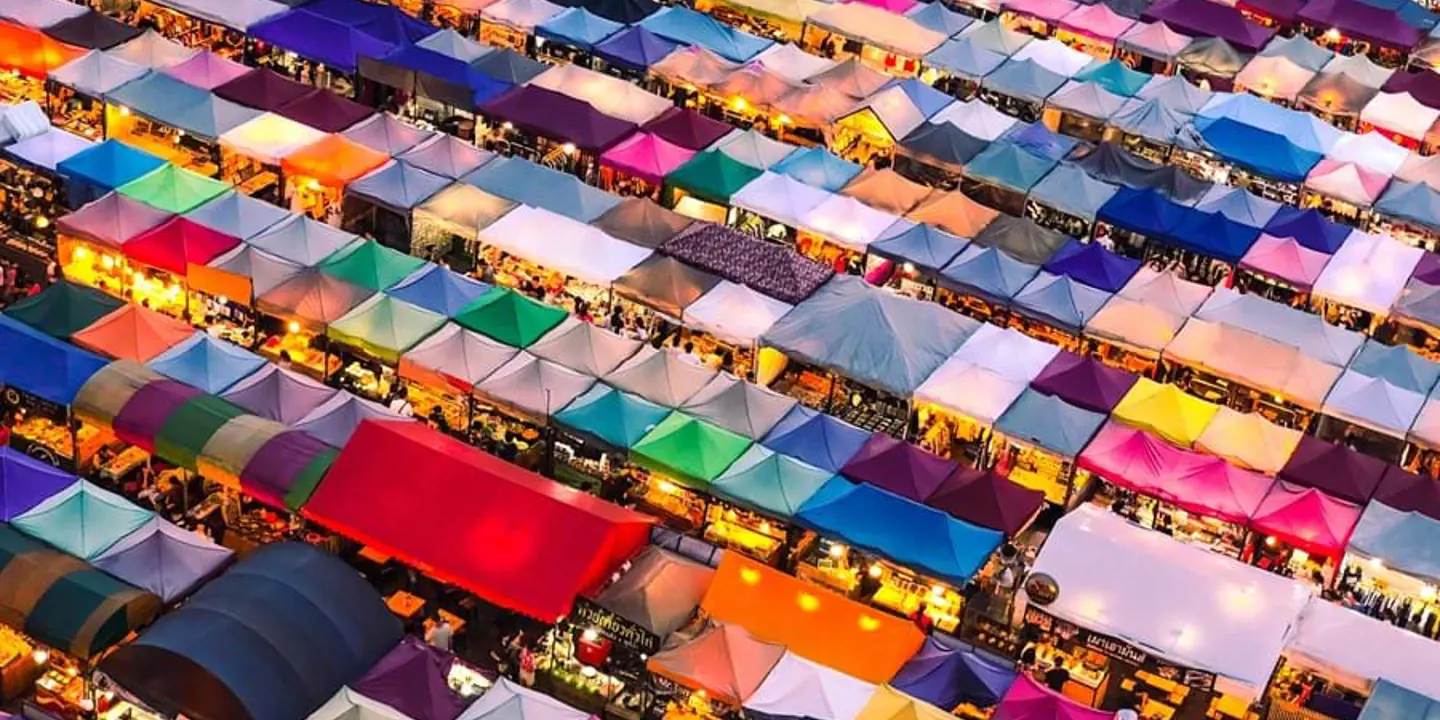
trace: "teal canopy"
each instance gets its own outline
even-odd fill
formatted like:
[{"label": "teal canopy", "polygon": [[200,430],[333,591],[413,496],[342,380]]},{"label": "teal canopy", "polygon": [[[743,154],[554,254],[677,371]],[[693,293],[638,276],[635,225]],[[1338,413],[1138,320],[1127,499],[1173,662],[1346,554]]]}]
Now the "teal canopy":
[{"label": "teal canopy", "polygon": [[28,511],[12,519],[10,524],[18,530],[81,559],[92,561],[121,539],[148,523],[155,514],[135,505],[126,499],[83,480],[79,480]]},{"label": "teal canopy", "polygon": [[1080,71],[1071,79],[1097,83],[1114,94],[1126,97],[1133,97],[1139,93],[1151,79],[1152,75],[1133,70],[1118,60],[1112,59],[1104,62],[1095,62]]},{"label": "teal canopy", "polygon": [[782,520],[788,520],[796,514],[804,503],[820,489],[833,474],[781,453],[777,453],[758,444],[752,446],[721,475],[710,484],[710,490],[716,494],[749,508]]},{"label": "teal canopy", "polygon": [[1013,144],[1002,140],[992,144],[969,162],[964,171],[966,176],[1020,192],[1026,193],[1043,179],[1054,166],[1054,162],[1037,156]]},{"label": "teal canopy", "polygon": [[617,390],[602,383],[597,383],[556,415],[555,419],[561,424],[613,448],[628,449],[645,436],[670,413],[668,409],[637,396]]}]

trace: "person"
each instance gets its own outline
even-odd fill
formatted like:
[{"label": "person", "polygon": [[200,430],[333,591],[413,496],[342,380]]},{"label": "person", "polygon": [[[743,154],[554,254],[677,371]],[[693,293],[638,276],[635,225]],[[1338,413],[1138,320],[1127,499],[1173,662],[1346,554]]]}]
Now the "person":
[{"label": "person", "polygon": [[493,268],[487,263],[482,261],[480,268],[480,278],[481,282],[493,286],[495,283],[495,274]]},{"label": "person", "polygon": [[288,351],[282,350],[279,354],[279,366],[282,368],[288,369],[292,367],[292,360]]},{"label": "person", "polygon": [[517,629],[514,634],[502,641],[505,667],[501,669],[510,680],[517,680],[519,676],[520,664],[522,653],[525,647],[525,634],[523,629]]},{"label": "person", "polygon": [[1056,692],[1062,692],[1066,683],[1070,680],[1070,673],[1064,666],[1068,659],[1065,654],[1056,652],[1052,660],[1052,666],[1043,674],[1043,682],[1050,689]]},{"label": "person", "polygon": [[413,417],[414,413],[413,405],[408,401],[408,390],[404,387],[400,387],[395,390],[394,396],[388,406],[391,411],[405,418]]},{"label": "person", "polygon": [[431,627],[426,634],[425,641],[434,648],[450,653],[452,649],[454,631],[448,620],[442,615]]}]

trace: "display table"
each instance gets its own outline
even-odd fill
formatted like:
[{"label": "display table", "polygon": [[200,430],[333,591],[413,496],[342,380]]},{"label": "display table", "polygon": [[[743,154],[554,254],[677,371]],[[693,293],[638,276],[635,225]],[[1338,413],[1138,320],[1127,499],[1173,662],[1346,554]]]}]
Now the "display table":
[{"label": "display table", "polygon": [[400,618],[408,620],[412,618],[422,610],[425,604],[424,599],[405,591],[398,591],[386,599],[387,608]]}]

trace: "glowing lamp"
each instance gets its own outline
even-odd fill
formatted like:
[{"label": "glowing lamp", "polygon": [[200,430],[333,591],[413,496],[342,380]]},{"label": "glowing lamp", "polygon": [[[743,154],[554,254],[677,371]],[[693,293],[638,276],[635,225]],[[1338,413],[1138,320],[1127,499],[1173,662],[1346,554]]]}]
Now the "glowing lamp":
[{"label": "glowing lamp", "polygon": [[743,582],[749,585],[757,585],[761,578],[760,572],[752,568],[742,568],[739,574],[742,581]]},{"label": "glowing lamp", "polygon": [[44,665],[48,660],[50,656],[49,651],[43,648],[36,648],[32,654],[32,658],[36,665]]},{"label": "glowing lamp", "polygon": [[819,609],[820,603],[819,598],[810,593],[802,592],[797,597],[797,602],[800,608],[806,612],[814,612]]},{"label": "glowing lamp", "polygon": [[290,321],[287,326],[288,333],[294,334],[300,332],[300,324],[296,321]]}]

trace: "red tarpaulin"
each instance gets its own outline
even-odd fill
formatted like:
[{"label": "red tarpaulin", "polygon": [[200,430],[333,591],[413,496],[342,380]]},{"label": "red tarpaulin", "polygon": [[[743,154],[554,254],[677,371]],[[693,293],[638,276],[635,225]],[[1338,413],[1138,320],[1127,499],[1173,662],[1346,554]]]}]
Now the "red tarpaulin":
[{"label": "red tarpaulin", "polygon": [[305,515],[381,552],[411,563],[438,579],[463,587],[485,599],[548,622],[569,613],[575,596],[593,590],[621,564],[647,543],[651,520],[509,464],[418,423],[366,420],[360,425],[304,509]]}]

